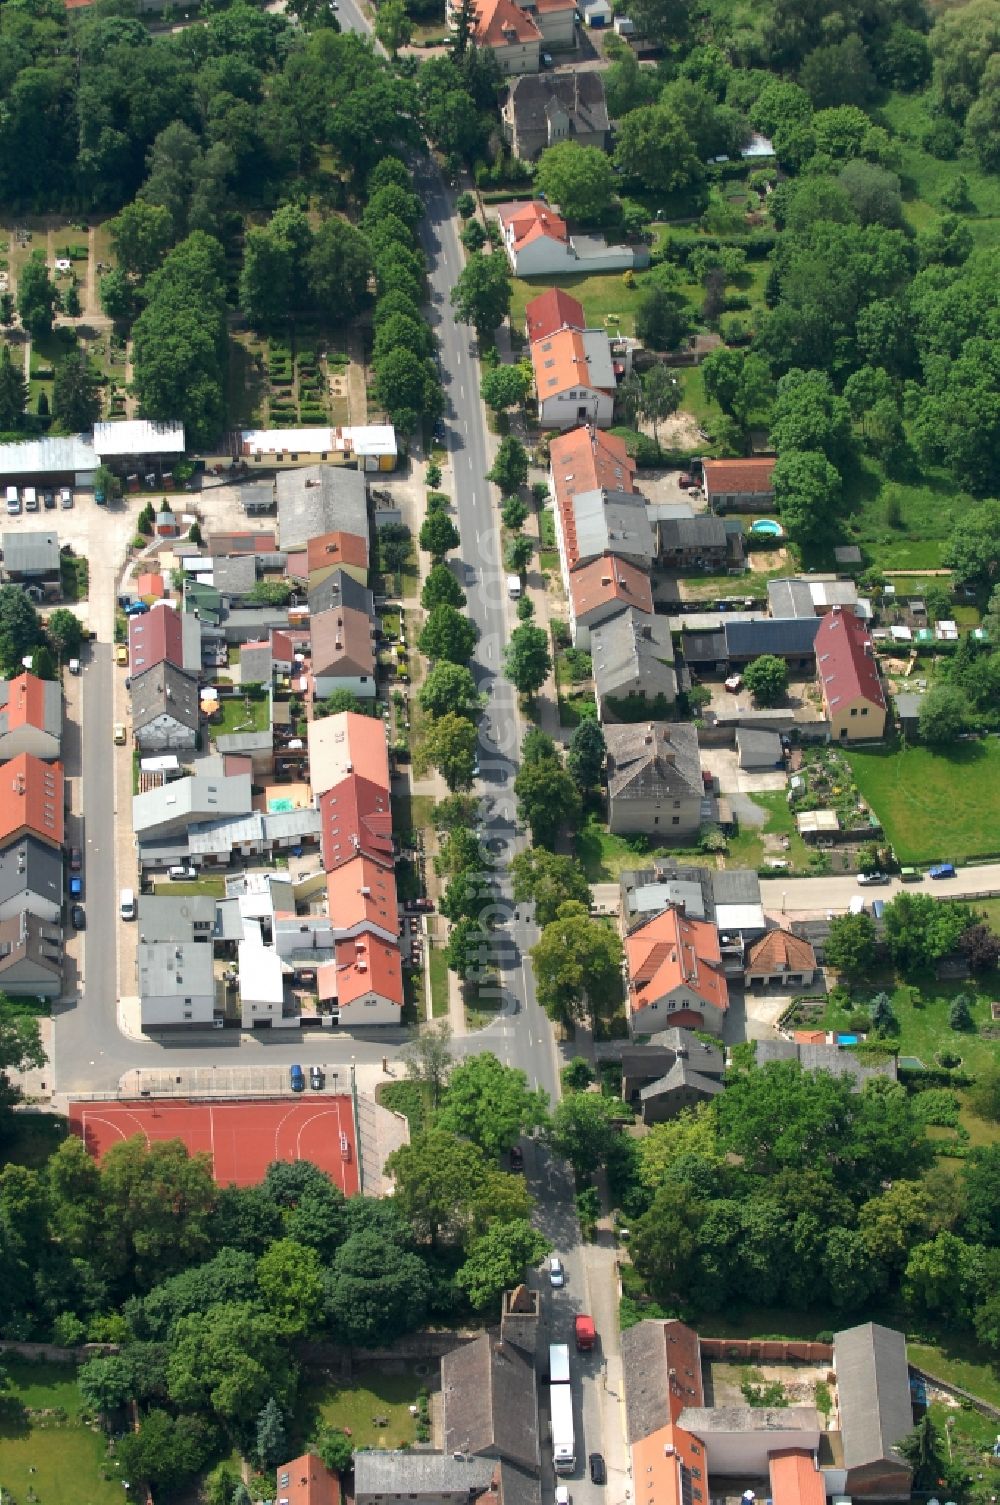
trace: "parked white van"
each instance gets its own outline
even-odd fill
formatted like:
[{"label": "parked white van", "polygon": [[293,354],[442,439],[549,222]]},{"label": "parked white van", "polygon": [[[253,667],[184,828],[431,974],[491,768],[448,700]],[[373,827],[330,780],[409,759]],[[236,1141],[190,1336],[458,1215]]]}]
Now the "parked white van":
[{"label": "parked white van", "polygon": [[120,913],[122,920],[130,921],[136,919],[136,902],[134,890],[125,887],[120,893]]}]

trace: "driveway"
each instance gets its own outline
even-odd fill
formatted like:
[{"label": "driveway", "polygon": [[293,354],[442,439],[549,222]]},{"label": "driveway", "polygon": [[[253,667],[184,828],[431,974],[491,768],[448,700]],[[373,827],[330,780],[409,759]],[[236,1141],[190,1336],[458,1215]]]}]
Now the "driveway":
[{"label": "driveway", "polygon": [[738,755],[735,749],[720,747],[704,748],[702,756],[704,766],[710,770],[718,782],[720,793],[725,794],[737,793],[751,796],[755,793],[779,791],[786,789],[787,775],[785,769],[774,769],[753,771],[740,769],[738,762]]}]

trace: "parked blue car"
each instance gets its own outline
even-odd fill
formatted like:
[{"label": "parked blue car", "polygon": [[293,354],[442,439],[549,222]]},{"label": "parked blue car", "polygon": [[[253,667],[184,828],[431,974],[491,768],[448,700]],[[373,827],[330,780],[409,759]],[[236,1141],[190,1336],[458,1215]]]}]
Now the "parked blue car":
[{"label": "parked blue car", "polygon": [[293,1092],[303,1092],[305,1088],[305,1077],[301,1065],[293,1064],[290,1068],[290,1087]]},{"label": "parked blue car", "polygon": [[930,867],[928,876],[932,879],[945,879],[954,877],[956,874],[956,869],[953,863],[940,863]]}]

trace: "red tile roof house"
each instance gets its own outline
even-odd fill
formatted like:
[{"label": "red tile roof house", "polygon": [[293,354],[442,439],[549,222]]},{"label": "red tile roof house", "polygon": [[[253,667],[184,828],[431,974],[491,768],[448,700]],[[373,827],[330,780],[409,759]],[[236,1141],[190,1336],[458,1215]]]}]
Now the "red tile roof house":
[{"label": "red tile roof house", "polygon": [[576,270],[567,222],[543,201],[512,202],[498,207],[497,214],[505,249],[515,275],[522,277],[559,274]]},{"label": "red tile roof house", "polygon": [[814,643],[818,676],[825,710],[830,724],[830,737],[832,741],[853,742],[877,740],[883,738],[887,717],[887,705],[874,654],[873,641],[864,622],[851,611],[836,606],[820,620]]},{"label": "red tile roof house", "polygon": [[44,760],[58,759],[61,751],[62,714],[62,690],[57,682],[41,680],[28,671],[9,681],[0,681],[0,761],[6,761],[22,753],[29,753]]},{"label": "red tile roof house", "polygon": [[[598,559],[582,558],[576,531],[575,498],[589,493],[618,494],[635,494],[635,464],[629,456],[624,442],[615,436],[581,427],[553,439],[550,446],[550,479],[555,499],[555,526],[564,589],[571,598],[571,578],[574,572],[596,563]],[[571,604],[571,632],[576,620]],[[588,628],[597,624],[592,616],[587,623]],[[623,602],[622,608],[637,603]]]},{"label": "red tile roof house", "polygon": [[644,247],[607,243],[602,237],[570,232],[565,220],[544,200],[513,202],[498,207],[497,214],[505,249],[516,276],[531,277],[623,271],[648,264],[648,254]]},{"label": "red tile roof house", "polygon": [[562,289],[550,289],[528,302],[525,311],[525,326],[529,346],[538,340],[545,339],[563,329],[584,330],[587,326],[583,304]]},{"label": "red tile roof house", "polygon": [[394,864],[391,804],[388,792],[361,774],[352,774],[322,794],[318,800],[321,823],[322,858],[324,871],[330,873],[359,856],[367,857],[380,867],[391,870]]},{"label": "red tile roof house", "polygon": [[402,963],[398,944],[387,942],[375,935],[364,934],[335,942],[335,958],[320,965],[317,970],[317,988],[320,1002],[332,1005],[336,1022],[342,1026],[399,1024],[403,1001]]},{"label": "red tile roof house", "polygon": [[53,847],[62,847],[64,840],[64,775],[61,763],[47,763],[29,753],[21,753],[0,768],[0,847],[5,847],[22,836],[33,835]]},{"label": "red tile roof house", "polygon": [[650,579],[648,574],[629,561],[607,554],[570,574],[569,589],[569,622],[572,640],[576,647],[587,651],[591,645],[590,630],[631,607],[650,615],[654,612]]},{"label": "red tile roof house", "polygon": [[159,603],[144,614],[132,617],[129,622],[129,652],[130,674],[137,677],[165,661],[178,669],[184,668],[183,641],[183,626],[180,613],[169,603]]},{"label": "red tile roof house", "polygon": [[530,348],[539,421],[543,428],[569,430],[587,423],[603,430],[613,423],[617,375],[609,337],[604,329],[564,329],[533,344]]},{"label": "red tile roof house", "polygon": [[520,9],[514,0],[479,0],[474,5],[474,20],[471,38],[477,47],[491,49],[501,74],[535,73],[539,71],[542,37],[542,31],[533,18]]},{"label": "red tile roof house", "polygon": [[283,1505],[341,1505],[341,1491],[338,1476],[326,1467],[315,1453],[306,1453],[277,1469],[277,1499]]},{"label": "red tile roof house", "polygon": [[774,500],[772,477],[775,458],[752,458],[745,459],[707,460],[703,461],[703,488],[710,508],[717,512],[755,512],[772,507]]},{"label": "red tile roof house", "polygon": [[689,919],[677,907],[669,907],[625,937],[630,1026],[634,1035],[649,1034],[671,1025],[721,1034],[728,1003],[728,987],[723,973],[718,931],[710,922]]}]

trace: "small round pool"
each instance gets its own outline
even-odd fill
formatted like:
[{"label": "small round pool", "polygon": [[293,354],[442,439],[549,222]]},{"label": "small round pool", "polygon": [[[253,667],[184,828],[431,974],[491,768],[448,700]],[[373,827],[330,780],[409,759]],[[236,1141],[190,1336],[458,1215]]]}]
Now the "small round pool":
[{"label": "small round pool", "polygon": [[777,539],[783,536],[783,529],[777,521],[768,519],[760,519],[753,523],[750,529],[750,537]]}]

